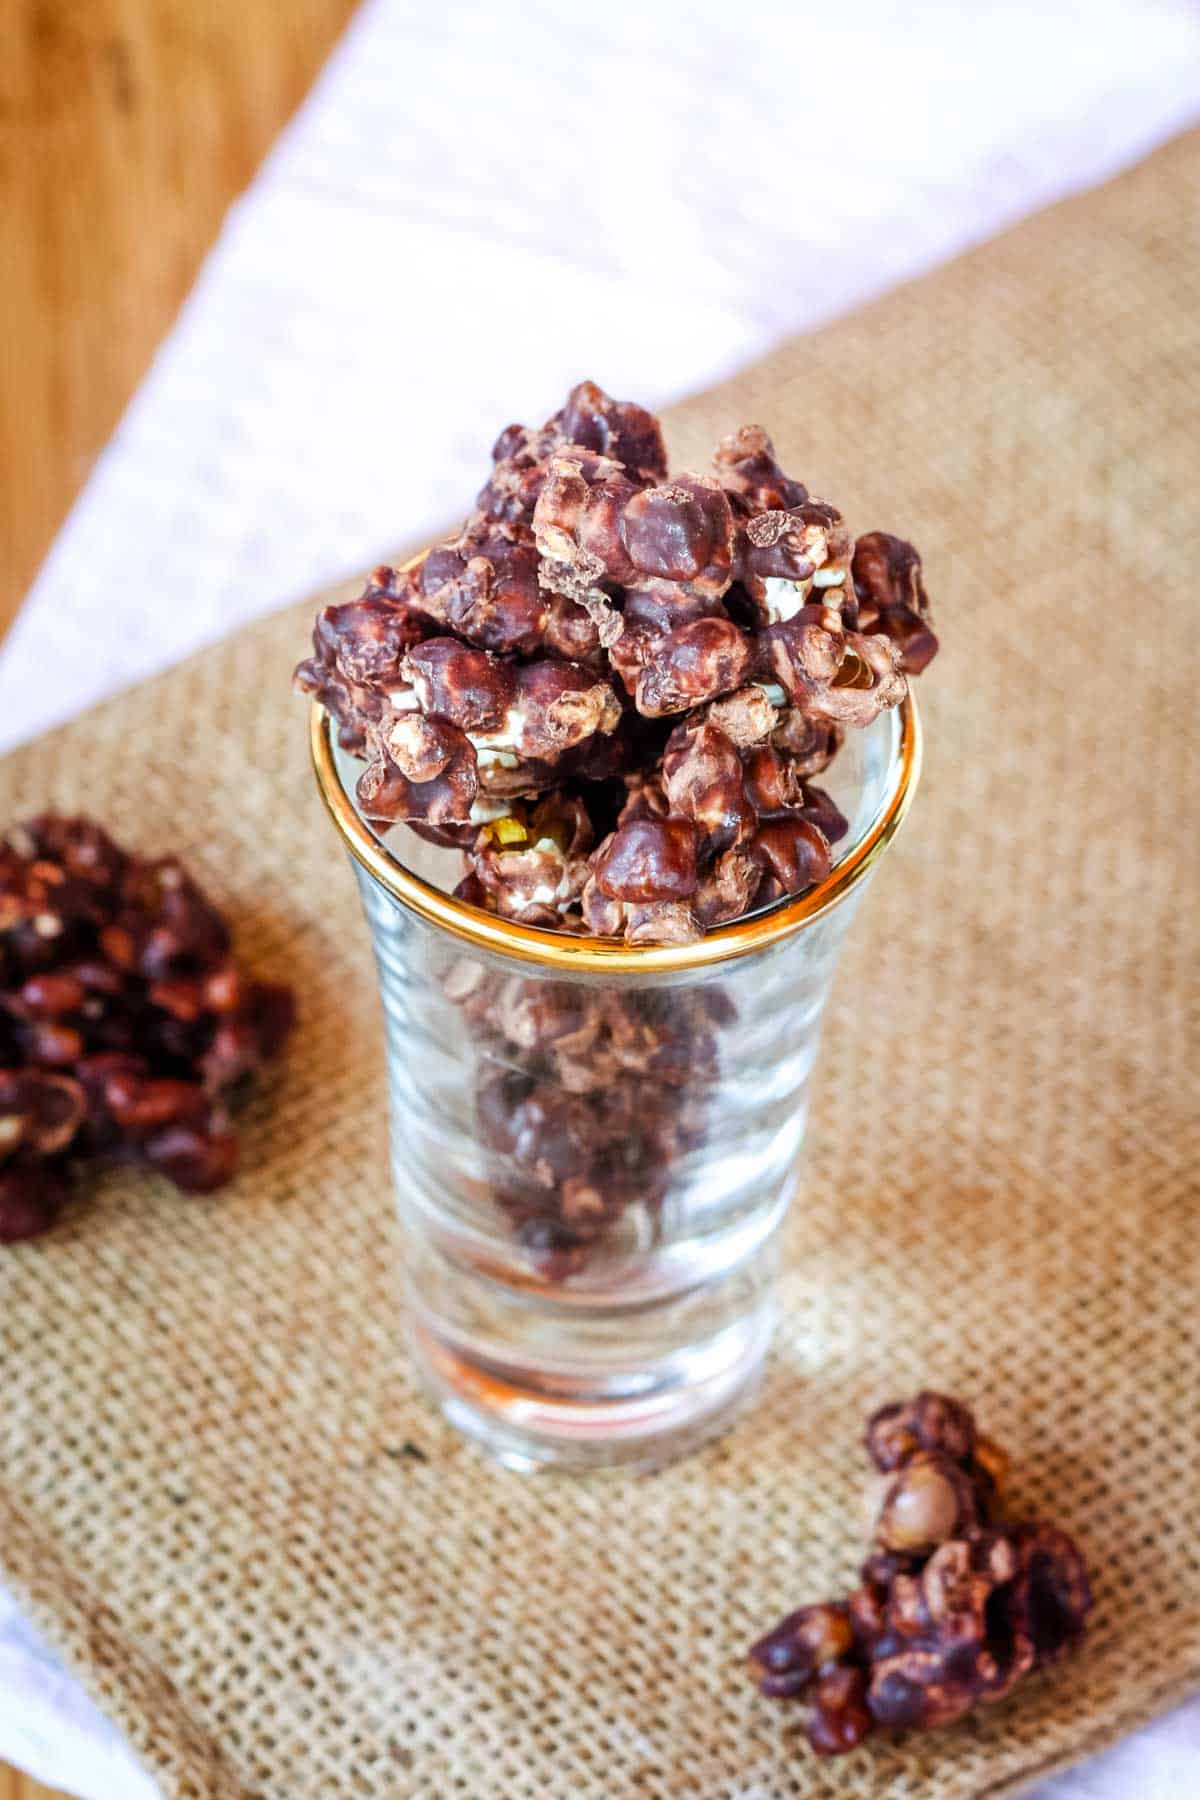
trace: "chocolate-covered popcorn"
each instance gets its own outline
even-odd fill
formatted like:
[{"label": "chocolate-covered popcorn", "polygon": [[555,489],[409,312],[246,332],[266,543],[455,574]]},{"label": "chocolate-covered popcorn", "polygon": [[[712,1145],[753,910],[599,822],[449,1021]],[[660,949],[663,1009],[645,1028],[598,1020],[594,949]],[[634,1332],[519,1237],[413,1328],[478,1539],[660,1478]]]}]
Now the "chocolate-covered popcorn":
[{"label": "chocolate-covered popcorn", "polygon": [[611,457],[622,464],[636,478],[646,483],[661,480],[667,475],[667,458],[659,422],[650,412],[635,403],[614,401],[593,382],[584,380],[571,391],[563,408],[550,422],[565,443],[575,444]]},{"label": "chocolate-covered popcorn", "polygon": [[938,1546],[974,1527],[979,1521],[980,1509],[974,1484],[964,1469],[951,1457],[939,1452],[918,1451],[897,1468],[879,1476],[868,1498],[874,1542],[883,1550],[910,1556],[928,1554]]},{"label": "chocolate-covered popcorn", "polygon": [[761,640],[767,667],[794,706],[808,719],[839,726],[864,727],[903,698],[907,688],[897,651],[887,637],[845,630],[838,609],[825,605],[806,605],[789,618],[766,628]]},{"label": "chocolate-covered popcorn", "polygon": [[589,874],[588,854],[596,837],[583,798],[563,791],[550,794],[532,806],[517,801],[510,811],[481,828],[471,856],[472,873],[479,884],[481,902],[502,916],[521,923],[558,929],[564,916],[577,906]]},{"label": "chocolate-covered popcorn", "polygon": [[781,511],[803,504],[809,498],[807,489],[802,483],[787,476],[777,462],[772,440],[761,426],[747,425],[723,438],[714,452],[714,464],[718,478],[742,519],[766,512]]},{"label": "chocolate-covered popcorn", "polygon": [[730,585],[734,538],[733,515],[728,498],[715,479],[691,475],[646,487],[611,459],[567,448],[552,459],[534,511],[533,528],[537,547],[545,562],[543,580],[557,591],[579,594],[602,584],[638,590],[660,581],[689,598],[719,599]]},{"label": "chocolate-covered popcorn", "polygon": [[413,577],[414,606],[470,644],[489,651],[533,655],[543,646],[549,622],[550,598],[539,582],[538,556],[533,542],[512,527],[472,520],[455,543],[437,546],[426,555]]},{"label": "chocolate-covered popcorn", "polygon": [[517,976],[494,976],[466,958],[447,975],[446,992],[462,1009],[477,1046],[476,1110],[493,1201],[504,1212],[544,1280],[558,1282],[580,1271],[590,1255],[634,1212],[653,1230],[674,1162],[705,1141],[707,1102],[719,1069],[715,1025],[723,1003],[705,992],[630,992]]},{"label": "chocolate-covered popcorn", "polygon": [[493,446],[493,471],[476,500],[476,514],[482,518],[529,526],[550,460],[558,450],[569,447],[608,458],[622,466],[634,480],[649,484],[667,475],[667,459],[658,420],[635,403],[614,401],[592,382],[582,382],[571,391],[563,408],[536,431],[515,423],[502,431]]},{"label": "chocolate-covered popcorn", "polygon": [[931,628],[929,603],[923,584],[920,558],[912,544],[884,532],[872,532],[856,540],[852,565],[854,589],[858,603],[858,621],[860,630],[883,633],[897,645],[901,666],[907,674],[917,674],[926,667],[938,650],[938,640]]},{"label": "chocolate-covered popcorn", "polygon": [[127,852],[90,820],[45,815],[13,829],[0,844],[0,1243],[11,1243],[49,1229],[89,1159],[131,1161],[158,1170],[188,1193],[207,1193],[231,1179],[239,1147],[228,1107],[263,1065],[278,1054],[293,1022],[290,990],[250,979],[233,958],[228,924],[176,858],[145,859]]},{"label": "chocolate-covered popcorn", "polygon": [[435,828],[468,826],[471,822],[479,786],[477,755],[468,734],[444,719],[426,719],[418,714],[388,714],[370,734],[373,754],[358,781],[355,792],[365,817],[377,824],[388,825],[401,821]]},{"label": "chocolate-covered popcorn", "polygon": [[435,622],[418,611],[403,595],[406,582],[387,567],[375,570],[359,600],[322,609],[313,626],[313,655],[297,666],[294,685],[321,702],[337,724],[339,741],[344,749],[361,756],[366,750],[369,729],[388,713],[390,691],[400,683],[400,668],[410,648],[437,630]]},{"label": "chocolate-covered popcorn", "polygon": [[[806,785],[830,764],[845,736],[896,705],[936,651],[919,559],[911,544],[878,531],[854,541],[840,512],[782,469],[766,431],[748,425],[720,442],[710,471],[669,473],[660,429],[653,415],[584,381],[540,428],[511,425],[495,441],[492,471],[459,533],[406,570],[377,568],[359,600],[323,610],[295,682],[327,707],[343,747],[366,762],[357,792],[364,815],[380,829],[400,823],[466,854],[458,897],[522,923],[649,944],[678,944],[826,879],[845,822],[827,795]],[[519,841],[517,811],[570,790],[594,825],[587,850]],[[618,779],[640,810],[613,820],[604,790]],[[639,820],[654,820],[656,831],[621,834]]]},{"label": "chocolate-covered popcorn", "polygon": [[978,1430],[971,1411],[958,1400],[926,1390],[913,1400],[885,1405],[868,1420],[865,1445],[877,1471],[868,1494],[866,1525],[875,1547],[862,1566],[859,1587],[843,1602],[806,1606],[790,1614],[750,1649],[751,1665],[761,1693],[772,1698],[807,1698],[809,1743],[818,1755],[840,1754],[856,1747],[877,1728],[932,1729],[951,1724],[979,1704],[1001,1700],[1028,1674],[1079,1647],[1093,1599],[1083,1557],[1070,1536],[1042,1520],[1005,1523],[999,1513],[1005,1458]]},{"label": "chocolate-covered popcorn", "polygon": [[961,1464],[969,1463],[974,1454],[977,1434],[973,1414],[962,1403],[932,1391],[921,1391],[913,1401],[891,1403],[879,1409],[868,1421],[864,1440],[869,1456],[877,1469],[885,1473],[902,1467],[919,1453],[942,1454]]}]

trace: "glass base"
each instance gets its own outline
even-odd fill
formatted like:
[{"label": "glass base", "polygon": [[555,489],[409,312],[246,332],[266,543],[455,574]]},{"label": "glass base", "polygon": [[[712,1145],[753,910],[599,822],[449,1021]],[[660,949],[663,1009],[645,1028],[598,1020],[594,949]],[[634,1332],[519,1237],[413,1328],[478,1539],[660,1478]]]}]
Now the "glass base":
[{"label": "glass base", "polygon": [[[506,1467],[523,1471],[549,1467],[567,1471],[652,1470],[721,1433],[755,1388],[775,1324],[775,1303],[769,1289],[754,1307],[703,1340],[675,1346],[660,1359],[604,1368],[585,1372],[576,1357],[524,1366],[445,1332],[445,1320],[433,1321],[411,1289],[407,1329],[421,1378],[447,1418]],[[638,1338],[637,1318],[630,1321],[630,1338]]]}]

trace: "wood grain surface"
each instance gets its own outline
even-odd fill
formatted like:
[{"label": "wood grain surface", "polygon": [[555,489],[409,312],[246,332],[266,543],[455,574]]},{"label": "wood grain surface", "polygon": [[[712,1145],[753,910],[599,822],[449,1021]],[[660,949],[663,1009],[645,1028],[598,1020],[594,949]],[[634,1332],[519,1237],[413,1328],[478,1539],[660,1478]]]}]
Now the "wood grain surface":
[{"label": "wood grain surface", "polygon": [[47,1788],[25,1775],[0,1765],[0,1800],[68,1800],[57,1791]]},{"label": "wood grain surface", "polygon": [[4,0],[0,7],[0,599],[0,632],[11,619],[68,508],[181,303],[225,212],[304,93],[354,6],[351,0]]},{"label": "wood grain surface", "polygon": [[0,1800],[69,1800],[57,1791],[45,1787],[32,1778],[0,1764]]},{"label": "wood grain surface", "polygon": [[[230,202],[249,180],[269,145],[303,96],[355,4],[350,0],[98,0],[2,0],[0,15],[0,426],[0,635],[10,622],[56,530],[184,298]],[[52,1790],[0,1764],[0,1800],[56,1800]]]}]

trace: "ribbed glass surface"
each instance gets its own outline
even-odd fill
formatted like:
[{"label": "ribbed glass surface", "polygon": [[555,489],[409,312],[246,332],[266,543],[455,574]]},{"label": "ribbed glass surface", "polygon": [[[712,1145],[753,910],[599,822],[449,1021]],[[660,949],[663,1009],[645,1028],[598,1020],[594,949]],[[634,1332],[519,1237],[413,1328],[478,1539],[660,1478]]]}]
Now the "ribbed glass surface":
[{"label": "ribbed glass surface", "polygon": [[[467,945],[404,907],[362,866],[354,864],[375,950],[386,1029],[394,1185],[405,1228],[410,1322],[425,1371],[451,1413],[513,1460],[604,1461],[623,1431],[638,1441],[692,1427],[700,1413],[723,1404],[761,1358],[770,1330],[772,1237],[795,1186],[823,1012],[840,946],[864,890],[862,885],[784,941],[708,967],[644,976],[544,969]],[[842,854],[876,817],[896,743],[895,725],[883,720],[857,738],[833,789],[852,826]]]}]

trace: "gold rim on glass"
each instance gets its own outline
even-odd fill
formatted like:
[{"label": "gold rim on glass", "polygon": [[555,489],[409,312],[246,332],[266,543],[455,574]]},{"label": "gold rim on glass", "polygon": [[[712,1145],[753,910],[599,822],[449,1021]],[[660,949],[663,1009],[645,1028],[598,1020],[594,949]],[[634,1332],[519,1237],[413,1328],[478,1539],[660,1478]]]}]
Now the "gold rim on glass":
[{"label": "gold rim on glass", "polygon": [[340,778],[334,756],[329,716],[319,702],[312,705],[310,731],[312,760],[323,801],[350,854],[396,902],[465,943],[519,961],[567,971],[646,974],[698,968],[751,953],[788,938],[837,904],[868,874],[897,831],[911,804],[921,766],[921,730],[911,692],[900,708],[902,736],[886,802],[872,829],[834,868],[827,879],[801,896],[746,919],[714,928],[696,942],[684,945],[631,946],[619,941],[564,934],[499,918],[441,891],[410,872],[379,842],[360,816]]}]

